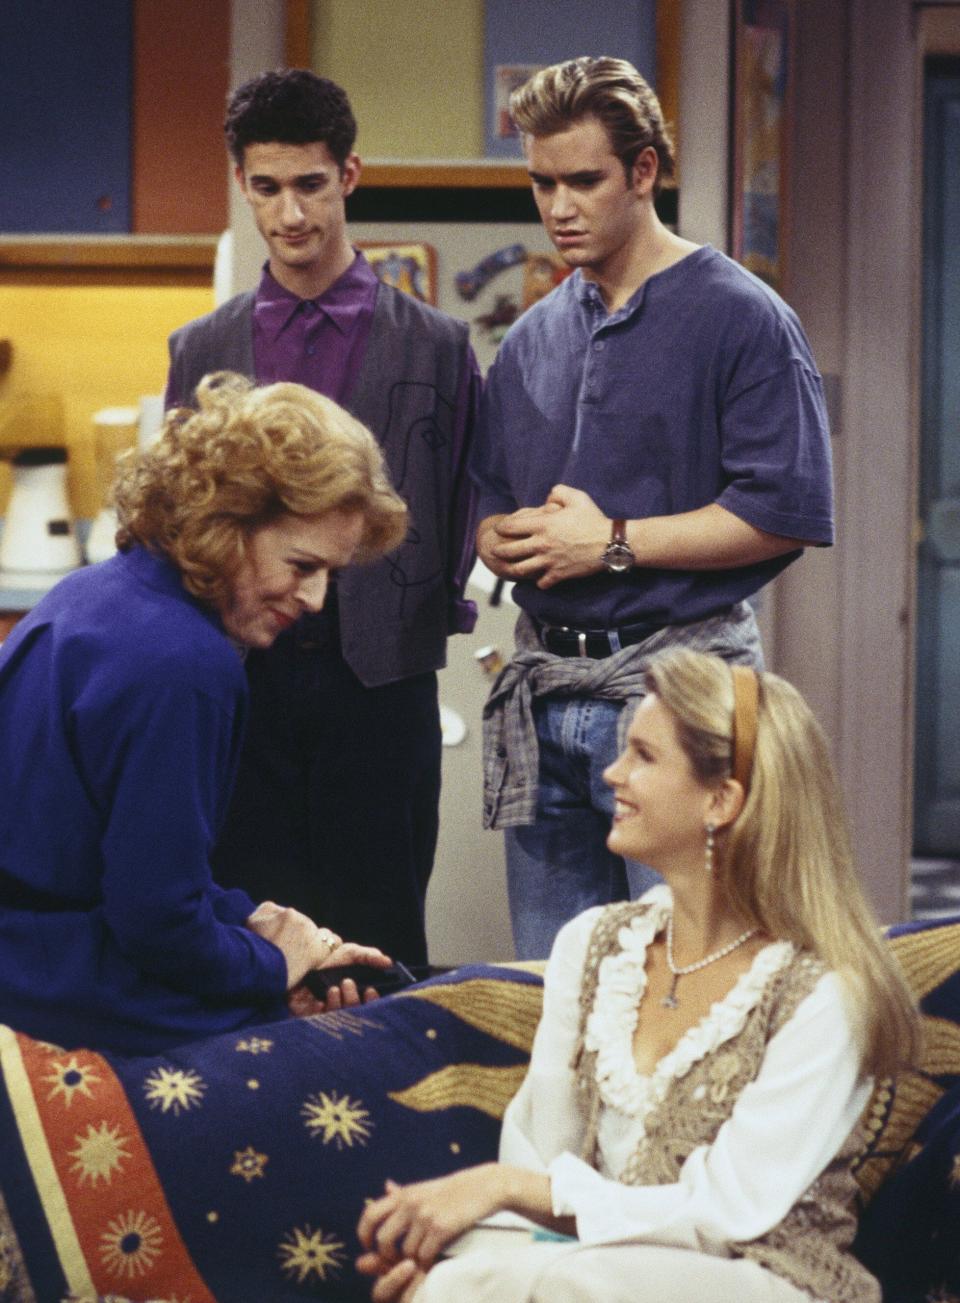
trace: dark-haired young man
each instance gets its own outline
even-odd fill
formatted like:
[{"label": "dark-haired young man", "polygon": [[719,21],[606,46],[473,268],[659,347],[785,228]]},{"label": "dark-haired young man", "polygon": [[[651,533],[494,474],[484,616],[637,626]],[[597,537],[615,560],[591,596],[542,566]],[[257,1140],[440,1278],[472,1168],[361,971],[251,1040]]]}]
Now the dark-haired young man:
[{"label": "dark-haired young man", "polygon": [[251,713],[240,776],[214,861],[219,881],[286,901],[345,935],[376,944],[394,957],[416,965],[426,960],[423,908],[436,843],[440,776],[440,740],[436,672],[444,663],[447,634],[472,628],[476,612],[463,594],[473,555],[474,495],[464,471],[479,390],[478,373],[465,326],[379,282],[347,235],[345,202],[360,178],[360,161],[353,148],[357,128],[346,94],[338,85],[302,69],[257,76],[232,94],[224,127],[237,178],[269,253],[259,286],[173,334],[166,404],[189,403],[202,375],[226,367],[265,382],[298,381],[334,398],[377,434],[395,485],[411,509],[411,528],[403,546],[383,561],[343,571],[321,616],[305,616],[268,651],[248,655]]},{"label": "dark-haired young man", "polygon": [[[486,707],[485,823],[505,829],[511,915],[519,958],[543,958],[563,922],[589,906],[625,898],[651,884],[651,871],[625,862],[606,847],[611,817],[643,817],[644,811],[617,811],[603,775],[621,745],[651,657],[680,644],[759,666],[763,662],[755,618],[747,599],[810,545],[833,541],[830,449],[821,380],[797,316],[774,292],[718,251],[680,238],[659,222],[653,202],[662,180],[673,173],[673,148],[655,94],[633,66],[620,59],[583,57],[544,69],[511,96],[511,112],[522,134],[534,194],[545,228],[574,274],[525,314],[506,336],[487,381],[472,471],[481,493],[478,551],[493,572],[515,582],[514,597],[521,608],[516,653]],[[636,764],[655,766],[659,757],[643,755]]]}]

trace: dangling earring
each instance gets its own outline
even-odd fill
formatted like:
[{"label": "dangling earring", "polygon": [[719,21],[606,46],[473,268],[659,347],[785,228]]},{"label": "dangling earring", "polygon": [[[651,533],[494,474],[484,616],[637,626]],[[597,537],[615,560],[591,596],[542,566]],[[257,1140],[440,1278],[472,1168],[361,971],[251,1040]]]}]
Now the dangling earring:
[{"label": "dangling earring", "polygon": [[716,826],[712,823],[707,823],[705,827],[706,834],[705,855],[705,869],[708,876],[712,874],[714,869],[714,858],[715,836]]}]

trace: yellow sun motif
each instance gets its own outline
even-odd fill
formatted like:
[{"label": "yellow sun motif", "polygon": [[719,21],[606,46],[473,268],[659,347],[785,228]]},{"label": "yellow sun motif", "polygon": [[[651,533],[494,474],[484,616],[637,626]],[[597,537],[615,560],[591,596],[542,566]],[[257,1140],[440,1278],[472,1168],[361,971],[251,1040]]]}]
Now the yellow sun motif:
[{"label": "yellow sun motif", "polygon": [[63,1094],[65,1106],[69,1108],[73,1101],[74,1095],[79,1092],[88,1098],[92,1098],[92,1086],[100,1083],[101,1079],[88,1065],[79,1065],[75,1055],[71,1055],[67,1063],[59,1062],[55,1063],[51,1072],[43,1080],[53,1087],[46,1098],[51,1101],[57,1094]]},{"label": "yellow sun motif", "polygon": [[264,1176],[264,1169],[269,1159],[267,1155],[257,1152],[249,1145],[244,1151],[235,1151],[234,1162],[230,1169],[231,1174],[242,1176],[248,1184],[255,1178]]},{"label": "yellow sun motif", "polygon": [[194,1070],[173,1069],[160,1067],[146,1078],[144,1085],[145,1095],[151,1107],[160,1107],[164,1113],[171,1111],[176,1115],[200,1104],[207,1085]]},{"label": "yellow sun motif", "polygon": [[313,1231],[308,1224],[303,1229],[295,1228],[280,1245],[278,1250],[282,1270],[291,1274],[297,1272],[297,1283],[301,1284],[315,1273],[319,1281],[326,1281],[328,1272],[337,1273],[342,1265],[345,1245],[334,1236],[325,1234],[321,1230]]},{"label": "yellow sun motif", "polygon": [[246,1052],[256,1055],[262,1053],[269,1053],[272,1049],[273,1045],[273,1041],[269,1039],[253,1037],[251,1038],[242,1040],[237,1043],[236,1048],[237,1052]]},{"label": "yellow sun motif", "polygon": [[97,1128],[88,1123],[85,1135],[78,1134],[74,1136],[78,1147],[68,1153],[75,1160],[70,1169],[79,1173],[79,1183],[81,1187],[88,1179],[95,1186],[101,1178],[109,1185],[114,1172],[122,1169],[123,1160],[130,1158],[130,1153],[126,1146],[129,1140],[120,1134],[119,1127],[103,1121]]},{"label": "yellow sun motif", "polygon": [[136,1275],[142,1276],[151,1268],[161,1252],[163,1237],[159,1224],[145,1212],[128,1212],[110,1220],[106,1230],[101,1234],[99,1252],[105,1268],[111,1275],[132,1278]]},{"label": "yellow sun motif", "polygon": [[362,1144],[367,1142],[373,1126],[368,1111],[363,1108],[360,1101],[354,1102],[347,1096],[339,1097],[335,1091],[329,1095],[320,1092],[306,1100],[301,1110],[307,1128],[314,1137],[321,1134],[324,1145],[335,1141],[337,1148],[352,1147],[355,1140]]}]

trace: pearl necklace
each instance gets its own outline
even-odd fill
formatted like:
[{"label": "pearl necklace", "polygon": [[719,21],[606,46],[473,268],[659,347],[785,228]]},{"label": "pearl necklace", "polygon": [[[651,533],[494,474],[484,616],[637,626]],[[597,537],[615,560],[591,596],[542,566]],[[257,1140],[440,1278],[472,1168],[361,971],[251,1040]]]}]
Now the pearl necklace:
[{"label": "pearl necklace", "polygon": [[729,955],[758,933],[759,929],[755,927],[747,930],[730,943],[697,962],[683,967],[675,966],[673,954],[673,917],[672,912],[668,917],[666,929],[666,954],[668,966],[672,975],[672,980],[669,992],[660,1001],[661,1006],[672,1009],[679,1007],[679,1001],[676,995],[676,989],[680,977],[691,974]]}]

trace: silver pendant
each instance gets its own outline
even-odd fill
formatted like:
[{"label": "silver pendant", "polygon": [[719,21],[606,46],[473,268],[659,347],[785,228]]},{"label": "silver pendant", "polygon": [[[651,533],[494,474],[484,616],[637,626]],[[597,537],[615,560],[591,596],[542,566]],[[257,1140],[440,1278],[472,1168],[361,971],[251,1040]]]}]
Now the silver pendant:
[{"label": "silver pendant", "polygon": [[662,1007],[672,1009],[678,1008],[679,1001],[672,991],[660,999],[660,1003]]}]

